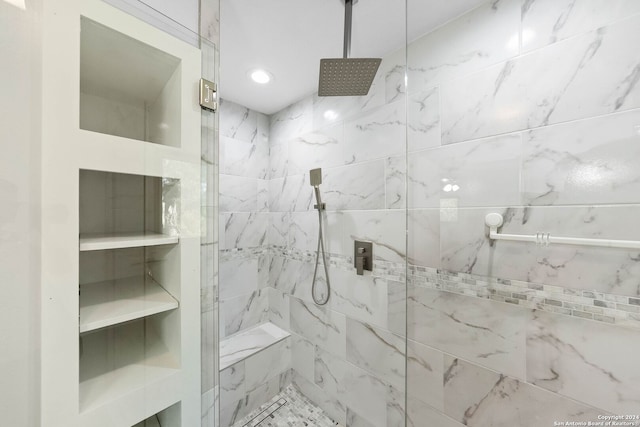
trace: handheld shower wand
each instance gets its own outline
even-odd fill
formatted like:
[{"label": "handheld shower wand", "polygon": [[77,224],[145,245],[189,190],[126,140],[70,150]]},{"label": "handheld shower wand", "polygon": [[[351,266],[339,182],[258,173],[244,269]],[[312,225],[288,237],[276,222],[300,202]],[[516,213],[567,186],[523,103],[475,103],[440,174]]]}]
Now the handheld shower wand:
[{"label": "handheld shower wand", "polygon": [[[316,201],[314,208],[318,210],[319,226],[318,241],[315,265],[311,291],[314,302],[318,305],[326,305],[330,296],[330,280],[324,245],[322,217],[322,211],[325,210],[325,205],[322,201],[319,187],[322,182],[322,172],[320,168],[316,169],[310,170],[310,182],[314,190]],[[323,262],[326,280],[327,290],[326,296],[321,300],[317,299],[315,290],[316,286],[317,272],[319,263],[320,251],[322,254]]]}]

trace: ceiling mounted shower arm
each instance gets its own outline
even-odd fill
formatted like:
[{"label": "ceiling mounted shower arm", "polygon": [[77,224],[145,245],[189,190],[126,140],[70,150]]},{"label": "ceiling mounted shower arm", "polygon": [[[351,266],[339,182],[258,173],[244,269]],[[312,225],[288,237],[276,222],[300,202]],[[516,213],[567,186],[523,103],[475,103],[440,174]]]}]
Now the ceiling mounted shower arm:
[{"label": "ceiling mounted shower arm", "polygon": [[351,43],[352,16],[353,0],[345,0],[345,10],[344,33],[344,39],[343,58],[346,59],[350,57]]}]

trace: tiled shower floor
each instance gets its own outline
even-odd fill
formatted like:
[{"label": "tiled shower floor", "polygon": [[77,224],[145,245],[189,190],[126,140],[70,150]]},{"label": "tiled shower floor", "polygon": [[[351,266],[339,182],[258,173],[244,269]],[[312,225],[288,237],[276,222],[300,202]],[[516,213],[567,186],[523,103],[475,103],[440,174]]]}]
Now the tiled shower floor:
[{"label": "tiled shower floor", "polygon": [[339,424],[331,420],[321,409],[317,407],[297,390],[294,386],[289,385],[284,391],[236,423],[233,427],[282,427],[286,426],[297,427],[305,426],[314,427],[341,427]]}]

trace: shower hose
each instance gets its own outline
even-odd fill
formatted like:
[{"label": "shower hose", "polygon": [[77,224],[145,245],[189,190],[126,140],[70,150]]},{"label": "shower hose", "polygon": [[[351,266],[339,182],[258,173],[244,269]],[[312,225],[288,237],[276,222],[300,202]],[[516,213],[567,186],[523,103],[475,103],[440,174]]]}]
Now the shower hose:
[{"label": "shower hose", "polygon": [[[330,285],[330,281],[324,245],[322,213],[321,201],[319,195],[319,189],[316,188],[316,195],[318,203],[318,213],[319,225],[318,242],[316,254],[316,259],[311,291],[313,300],[318,305],[326,305],[329,299],[331,290]],[[320,253],[322,250],[322,255],[327,287],[326,294],[323,299],[318,299],[316,295],[316,282]]]}]

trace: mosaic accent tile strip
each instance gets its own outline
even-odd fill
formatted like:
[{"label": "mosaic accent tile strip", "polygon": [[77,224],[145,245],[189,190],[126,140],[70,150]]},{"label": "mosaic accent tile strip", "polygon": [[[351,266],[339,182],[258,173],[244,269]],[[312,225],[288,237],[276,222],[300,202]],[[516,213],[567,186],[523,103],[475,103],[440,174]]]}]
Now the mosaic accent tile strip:
[{"label": "mosaic accent tile strip", "polygon": [[314,427],[342,427],[340,424],[333,421],[319,408],[314,405],[311,401],[301,394],[293,385],[289,385],[284,391],[270,400],[236,423],[233,427],[282,427],[286,426],[297,427],[305,426]]},{"label": "mosaic accent tile strip", "polygon": [[[417,286],[517,305],[529,309],[542,310],[558,314],[588,319],[606,323],[626,326],[640,329],[640,297],[631,297],[586,290],[573,289],[550,285],[461,273],[414,265],[408,265],[408,274],[410,283]],[[315,263],[315,252],[305,251],[276,246],[247,249],[235,249],[221,252],[221,257],[275,255],[304,262]],[[406,275],[405,264],[375,259],[372,275],[395,281],[403,281]],[[336,254],[328,254],[331,267],[349,271],[353,270],[353,257]]]},{"label": "mosaic accent tile strip", "polygon": [[502,279],[448,271],[416,266],[409,266],[409,277],[413,285],[450,292],[468,296],[483,298],[521,306],[530,309],[535,309],[607,323],[628,326],[640,329],[640,306],[635,303],[636,298],[585,290],[573,289],[522,281]]}]

